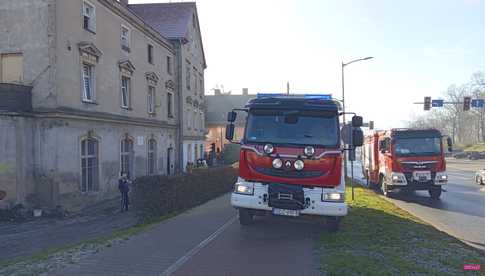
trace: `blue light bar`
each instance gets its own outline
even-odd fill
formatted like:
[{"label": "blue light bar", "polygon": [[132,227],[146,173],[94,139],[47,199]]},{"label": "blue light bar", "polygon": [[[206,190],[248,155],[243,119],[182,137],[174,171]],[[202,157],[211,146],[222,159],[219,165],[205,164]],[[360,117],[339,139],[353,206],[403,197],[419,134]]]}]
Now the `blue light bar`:
[{"label": "blue light bar", "polygon": [[258,93],[257,96],[257,98],[262,98],[281,97],[302,97],[306,99],[315,99],[328,100],[332,100],[332,95],[330,94],[292,94],[288,95],[284,93]]},{"label": "blue light bar", "polygon": [[317,99],[326,100],[330,100],[332,99],[332,95],[330,94],[306,94],[305,93],[304,98],[311,99]]}]

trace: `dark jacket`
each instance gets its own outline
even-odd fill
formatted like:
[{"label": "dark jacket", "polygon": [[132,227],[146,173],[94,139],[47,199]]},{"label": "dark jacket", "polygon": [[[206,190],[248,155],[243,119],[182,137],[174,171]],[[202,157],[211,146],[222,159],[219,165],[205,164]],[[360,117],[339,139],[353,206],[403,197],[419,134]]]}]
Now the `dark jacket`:
[{"label": "dark jacket", "polygon": [[121,193],[128,193],[130,189],[129,186],[129,181],[126,179],[119,179],[119,183],[118,187]]}]

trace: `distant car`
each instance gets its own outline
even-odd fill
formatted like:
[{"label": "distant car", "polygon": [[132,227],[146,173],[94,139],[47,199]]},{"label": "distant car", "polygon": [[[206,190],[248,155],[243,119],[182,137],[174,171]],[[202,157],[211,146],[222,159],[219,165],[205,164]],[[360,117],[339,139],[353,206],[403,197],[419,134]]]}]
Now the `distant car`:
[{"label": "distant car", "polygon": [[485,185],[485,169],[484,169],[477,171],[475,175],[475,181],[476,183],[481,185]]},{"label": "distant car", "polygon": [[456,153],[452,156],[457,159],[461,159],[468,158],[468,153],[464,152],[458,152],[460,153]]},{"label": "distant car", "polygon": [[485,159],[485,152],[470,152],[468,157],[470,160]]}]

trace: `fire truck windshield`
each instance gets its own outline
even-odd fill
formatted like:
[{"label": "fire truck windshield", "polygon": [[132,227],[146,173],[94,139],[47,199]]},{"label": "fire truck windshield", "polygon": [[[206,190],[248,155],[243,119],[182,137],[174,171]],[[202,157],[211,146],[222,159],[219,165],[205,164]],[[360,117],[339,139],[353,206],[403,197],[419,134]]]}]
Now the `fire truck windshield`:
[{"label": "fire truck windshield", "polygon": [[433,138],[399,138],[395,140],[394,145],[394,151],[397,156],[412,156],[435,155],[439,155],[441,152],[441,138],[431,137]]},{"label": "fire truck windshield", "polygon": [[339,139],[338,122],[338,118],[335,113],[307,111],[292,111],[286,112],[276,111],[260,110],[251,112],[250,113],[247,120],[246,133],[246,141],[252,143],[266,143],[279,144],[302,145],[310,145],[330,147],[337,147]]}]

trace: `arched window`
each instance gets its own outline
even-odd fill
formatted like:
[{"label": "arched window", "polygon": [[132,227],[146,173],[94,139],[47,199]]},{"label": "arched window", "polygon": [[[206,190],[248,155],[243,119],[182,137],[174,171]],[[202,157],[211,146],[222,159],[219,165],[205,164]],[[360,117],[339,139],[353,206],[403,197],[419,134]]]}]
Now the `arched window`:
[{"label": "arched window", "polygon": [[128,137],[126,137],[121,140],[120,150],[121,148],[120,154],[121,158],[120,160],[120,164],[121,172],[123,173],[127,173],[130,179],[133,179],[134,175],[133,174],[133,157],[134,153],[133,148],[133,141]]},{"label": "arched window", "polygon": [[81,188],[80,186],[82,192],[94,191],[98,190],[99,172],[98,147],[98,141],[94,138],[89,137],[81,140]]},{"label": "arched window", "polygon": [[157,148],[157,143],[155,139],[151,138],[148,141],[148,146],[147,161],[148,175],[152,175],[156,174],[156,164],[157,156],[156,158]]}]

